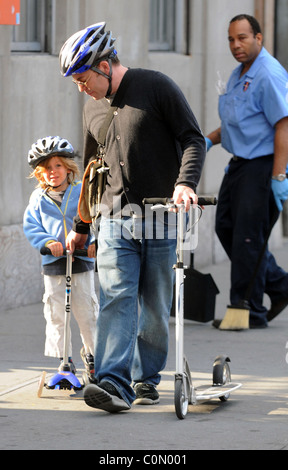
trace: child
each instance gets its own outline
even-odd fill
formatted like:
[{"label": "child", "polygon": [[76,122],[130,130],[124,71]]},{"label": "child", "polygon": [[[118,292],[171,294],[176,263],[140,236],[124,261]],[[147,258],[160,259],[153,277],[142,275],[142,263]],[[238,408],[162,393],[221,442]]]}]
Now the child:
[{"label": "child", "polygon": [[[31,245],[39,250],[43,247],[49,247],[52,254],[42,256],[42,262],[45,292],[43,297],[46,326],[45,356],[63,358],[64,337],[66,256],[62,257],[66,237],[72,227],[73,218],[77,212],[78,201],[81,189],[81,181],[74,181],[79,175],[79,170],[74,158],[74,151],[72,145],[66,140],[58,136],[41,138],[33,145],[28,153],[28,162],[33,171],[29,177],[35,177],[39,183],[30,198],[29,204],[24,213],[23,225],[24,233]],[[83,345],[80,353],[90,380],[94,380],[94,338],[95,326],[99,308],[94,285],[94,269],[95,245],[89,236],[85,247],[88,251],[88,257],[75,257],[72,266],[72,286],[71,309],[78,324]],[[70,340],[70,347],[69,360],[72,372],[76,372],[72,359],[72,345]]]}]

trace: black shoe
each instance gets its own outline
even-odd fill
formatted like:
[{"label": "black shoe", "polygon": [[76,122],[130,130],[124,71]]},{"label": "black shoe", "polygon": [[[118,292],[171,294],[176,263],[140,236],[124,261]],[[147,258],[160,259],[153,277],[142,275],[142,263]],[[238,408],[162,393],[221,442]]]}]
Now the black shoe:
[{"label": "black shoe", "polygon": [[116,389],[110,382],[104,381],[97,385],[91,384],[87,385],[84,389],[84,397],[85,403],[89,406],[94,408],[98,408],[112,413],[118,412],[124,410],[129,410],[130,406],[121,396]]},{"label": "black shoe", "polygon": [[150,405],[159,403],[159,395],[154,385],[145,383],[137,383],[134,387],[135,392],[136,394],[136,398],[133,404]]},{"label": "black shoe", "polygon": [[[255,324],[254,323],[250,321],[249,324],[249,329],[263,329],[268,327],[267,323],[263,323]],[[212,326],[217,329],[219,329],[222,322],[222,320],[220,319],[216,319],[212,322]],[[229,331],[233,331],[235,330],[231,330]]]},{"label": "black shoe", "polygon": [[280,301],[274,303],[272,302],[270,310],[268,311],[267,318],[268,322],[272,321],[272,320],[284,310],[288,304],[288,298],[283,298],[285,299],[279,300]]},{"label": "black shoe", "polygon": [[222,319],[214,319],[212,323],[212,326],[217,329],[219,329],[220,325],[221,325]]},{"label": "black shoe", "polygon": [[249,327],[251,329],[264,329],[268,327],[268,324],[266,323],[255,324],[250,322]]}]

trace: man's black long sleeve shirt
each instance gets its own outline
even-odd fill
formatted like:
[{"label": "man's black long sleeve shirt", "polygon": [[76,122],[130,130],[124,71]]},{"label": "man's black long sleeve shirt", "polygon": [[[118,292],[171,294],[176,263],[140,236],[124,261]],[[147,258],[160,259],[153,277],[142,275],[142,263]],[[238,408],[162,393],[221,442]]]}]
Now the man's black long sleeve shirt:
[{"label": "man's black long sleeve shirt", "polygon": [[[179,87],[167,76],[159,72],[142,69],[128,69],[122,80],[111,105],[118,107],[106,136],[106,153],[105,160],[110,169],[108,174],[106,188],[102,198],[102,206],[106,208],[105,215],[116,217],[121,216],[121,211],[126,205],[142,208],[142,199],[149,197],[172,197],[175,185],[182,184],[190,187],[195,190],[200,178],[206,154],[206,143],[195,117],[187,101]],[[97,139],[100,128],[110,105],[106,98],[98,101],[91,98],[85,104],[83,113],[84,147],[83,159],[85,168],[91,158],[97,155]],[[85,229],[80,223],[73,229],[83,233]]]}]

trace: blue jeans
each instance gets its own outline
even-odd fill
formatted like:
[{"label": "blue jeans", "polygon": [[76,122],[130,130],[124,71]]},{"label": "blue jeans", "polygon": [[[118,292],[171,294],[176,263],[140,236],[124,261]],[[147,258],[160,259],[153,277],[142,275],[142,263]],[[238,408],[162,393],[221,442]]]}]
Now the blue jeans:
[{"label": "blue jeans", "polygon": [[131,404],[135,398],[135,394],[130,382],[144,382],[155,385],[159,384],[161,377],[159,372],[165,368],[168,350],[169,330],[169,317],[173,298],[174,276],[173,266],[176,261],[176,238],[169,239],[165,230],[166,238],[152,239],[144,236],[148,221],[140,219],[136,220],[139,234],[133,232],[133,222],[132,218],[114,219],[102,218],[99,231],[97,259],[100,288],[100,311],[96,331],[95,366],[95,377],[97,381],[106,380],[113,384],[127,403]]}]

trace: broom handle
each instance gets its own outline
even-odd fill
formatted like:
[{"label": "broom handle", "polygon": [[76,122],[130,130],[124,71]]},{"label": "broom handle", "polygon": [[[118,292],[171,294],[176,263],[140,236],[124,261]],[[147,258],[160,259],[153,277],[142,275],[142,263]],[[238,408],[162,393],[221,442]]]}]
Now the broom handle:
[{"label": "broom handle", "polygon": [[267,244],[273,228],[279,216],[279,212],[276,207],[273,213],[268,231],[264,240],[264,243],[258,257],[256,265],[254,269],[253,274],[250,281],[247,289],[245,295],[245,301],[249,302],[249,301],[258,271],[262,262],[264,254],[266,250]]}]

